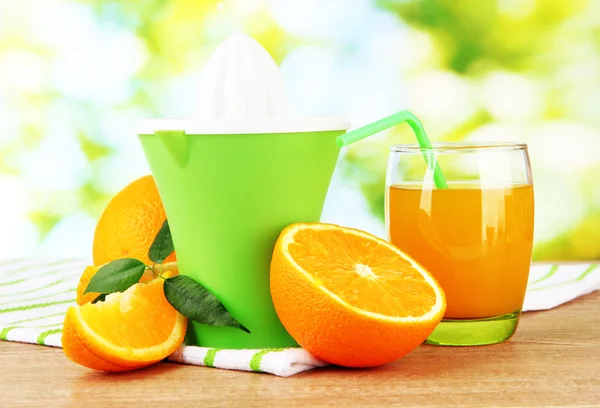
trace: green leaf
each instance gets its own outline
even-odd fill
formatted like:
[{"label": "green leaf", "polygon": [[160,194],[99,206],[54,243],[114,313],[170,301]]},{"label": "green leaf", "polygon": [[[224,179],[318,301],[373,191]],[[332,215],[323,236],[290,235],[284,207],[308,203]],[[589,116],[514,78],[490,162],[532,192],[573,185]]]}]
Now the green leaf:
[{"label": "green leaf", "polygon": [[164,288],[164,293],[167,300],[175,309],[188,318],[199,323],[210,325],[234,327],[244,331],[250,333],[248,329],[233,318],[219,300],[205,288],[190,277],[181,275],[165,279]]},{"label": "green leaf", "polygon": [[170,230],[167,219],[166,219],[161,228],[157,234],[151,246],[150,247],[148,255],[149,259],[156,263],[160,264],[174,251],[174,247]]},{"label": "green leaf", "polygon": [[97,298],[92,301],[91,303],[94,304],[98,302],[102,302],[105,301],[107,294],[100,294]]},{"label": "green leaf", "polygon": [[100,268],[90,281],[84,293],[93,292],[97,292],[103,294],[109,294],[115,292],[121,292],[138,282],[144,273],[146,266],[143,262],[132,258],[123,258],[111,262]]}]

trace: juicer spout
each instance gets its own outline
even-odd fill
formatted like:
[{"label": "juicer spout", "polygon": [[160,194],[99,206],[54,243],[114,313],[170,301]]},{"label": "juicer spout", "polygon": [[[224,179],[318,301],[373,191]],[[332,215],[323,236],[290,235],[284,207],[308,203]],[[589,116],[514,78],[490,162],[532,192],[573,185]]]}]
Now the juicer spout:
[{"label": "juicer spout", "polygon": [[189,136],[182,130],[157,130],[154,135],[158,138],[165,148],[168,154],[180,168],[184,168],[187,164],[189,153]]}]

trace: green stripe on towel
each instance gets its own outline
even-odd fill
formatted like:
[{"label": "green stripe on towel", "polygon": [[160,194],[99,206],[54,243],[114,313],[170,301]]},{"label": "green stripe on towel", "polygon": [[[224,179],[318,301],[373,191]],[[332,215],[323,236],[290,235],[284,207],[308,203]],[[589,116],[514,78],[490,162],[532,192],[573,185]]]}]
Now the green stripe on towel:
[{"label": "green stripe on towel", "polygon": [[0,314],[12,312],[17,311],[22,311],[46,307],[55,305],[71,303],[75,303],[73,299],[68,299],[70,300],[57,301],[53,302],[49,302],[37,304],[22,306],[3,309],[0,309]]},{"label": "green stripe on towel", "polygon": [[65,312],[61,312],[63,313],[58,313],[42,316],[38,316],[30,318],[20,320],[9,323],[11,325],[13,325],[23,323],[28,323],[33,321],[46,319],[52,317],[61,316],[65,316]]},{"label": "green stripe on towel", "polygon": [[[5,286],[23,282],[36,279],[45,278],[52,275],[59,274],[64,274],[65,270],[60,268],[58,269],[53,269],[39,274],[35,274],[21,278],[17,280],[10,281],[0,282],[0,286]],[[79,271],[70,270],[71,276],[73,280],[79,277]]]},{"label": "green stripe on towel", "polygon": [[[55,329],[48,330],[41,334],[48,333],[43,337],[43,341],[49,335],[55,332],[61,332],[63,323],[57,323],[46,325],[33,327],[11,326],[3,328],[0,332],[0,341],[7,341],[7,337],[10,331],[14,329],[40,329],[54,327],[58,327]],[[38,344],[44,345],[43,342],[41,343],[38,342]]]},{"label": "green stripe on towel", "polygon": [[584,272],[577,278],[576,277],[575,281],[579,281],[583,280],[586,276],[592,273],[599,265],[597,264],[593,265],[592,265]]},{"label": "green stripe on towel", "polygon": [[62,328],[58,328],[60,329],[53,329],[42,332],[38,337],[36,341],[38,344],[43,345],[45,344],[45,341],[48,336],[53,334],[60,333],[63,331]]},{"label": "green stripe on towel", "polygon": [[29,258],[18,258],[16,259],[5,260],[1,262],[0,261],[0,266],[3,267],[7,265],[13,264],[16,263],[27,260]]},{"label": "green stripe on towel", "polygon": [[576,282],[581,281],[587,276],[593,272],[593,271],[600,265],[596,264],[595,265],[591,265],[581,274],[578,277],[568,281],[549,285],[541,287],[530,289],[527,291],[530,292],[539,291],[549,289],[549,288],[565,286]]},{"label": "green stripe on towel", "polygon": [[0,332],[0,340],[2,341],[6,341],[9,331],[13,329],[15,327],[4,327]]},{"label": "green stripe on towel", "polygon": [[0,287],[5,286],[7,286],[23,282],[27,279],[26,278],[22,278],[22,279],[13,280],[13,281],[4,282],[0,283]]},{"label": "green stripe on towel", "polygon": [[[71,293],[72,292],[75,296],[76,289],[70,288],[69,289],[63,290],[62,291],[40,296],[29,298],[12,300],[8,302],[0,303],[0,306],[4,306],[16,303],[31,301],[34,301],[48,298],[67,293]],[[75,301],[75,297],[74,297],[70,300]]]},{"label": "green stripe on towel", "polygon": [[22,266],[16,269],[3,270],[0,275],[9,275],[16,274],[20,272],[37,270],[44,273],[44,269],[51,267],[57,266],[61,266],[78,261],[80,262],[82,260],[74,259],[68,259],[64,260],[55,261],[43,264],[37,264]]},{"label": "green stripe on towel", "polygon": [[[62,279],[55,281],[43,286],[27,290],[20,292],[12,293],[9,295],[13,296],[27,294],[32,293],[49,288],[63,282],[67,281],[67,279]],[[73,288],[72,290],[74,291],[77,289]],[[0,297],[2,296],[4,295],[0,295]]]},{"label": "green stripe on towel", "polygon": [[217,352],[221,350],[222,349],[216,349],[214,348],[207,351],[204,360],[204,364],[208,367],[214,367],[214,362],[216,355]]},{"label": "green stripe on towel", "polygon": [[552,265],[548,273],[536,280],[532,282],[530,282],[530,284],[534,284],[545,280],[553,276],[559,268],[558,265]]},{"label": "green stripe on towel", "polygon": [[269,353],[274,352],[276,352],[284,350],[283,348],[272,348],[270,349],[264,349],[259,351],[252,356],[250,363],[250,367],[252,371],[257,372],[262,372],[261,367],[262,361],[264,356]]}]

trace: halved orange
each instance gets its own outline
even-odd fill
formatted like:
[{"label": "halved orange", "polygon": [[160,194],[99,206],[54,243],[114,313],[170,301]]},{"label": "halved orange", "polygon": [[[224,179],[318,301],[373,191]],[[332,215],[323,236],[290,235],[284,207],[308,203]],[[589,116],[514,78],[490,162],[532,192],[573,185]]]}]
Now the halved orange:
[{"label": "halved orange", "polygon": [[[105,265],[100,265],[96,266],[87,266],[80,278],[76,291],[76,302],[79,306],[93,301],[101,294],[93,292],[84,293],[92,277]],[[155,278],[155,274],[169,272],[169,276],[174,276],[178,275],[178,269],[177,262],[168,262],[170,263],[159,264],[155,264],[152,271],[147,269],[139,282],[148,282]]]},{"label": "halved orange", "polygon": [[440,286],[426,270],[406,254],[386,241],[362,231],[328,224],[292,224],[281,233],[274,250],[270,275],[271,294],[276,311],[285,328],[300,345],[319,359],[335,364],[352,367],[364,367],[385,364],[406,355],[424,341],[442,319],[446,306],[445,296]]},{"label": "halved orange", "polygon": [[102,302],[71,307],[66,314],[62,339],[62,344],[65,355],[74,362],[93,369],[108,371],[124,371],[142,367],[158,362],[172,353],[182,344],[185,335],[187,319],[173,308],[166,299],[163,292],[164,280],[159,278],[146,283],[137,283],[124,292],[111,294]]}]

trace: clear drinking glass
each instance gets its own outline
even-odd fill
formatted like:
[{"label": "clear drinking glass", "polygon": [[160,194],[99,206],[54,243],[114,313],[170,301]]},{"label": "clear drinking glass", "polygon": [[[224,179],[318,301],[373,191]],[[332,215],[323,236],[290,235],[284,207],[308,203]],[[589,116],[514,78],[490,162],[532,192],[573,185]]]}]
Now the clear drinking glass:
[{"label": "clear drinking glass", "polygon": [[[386,224],[389,240],[429,270],[444,289],[447,299],[447,309],[443,320],[426,341],[430,344],[447,345],[478,345],[498,343],[507,340],[516,330],[524,299],[531,260],[534,217],[534,198],[530,164],[526,145],[518,143],[440,143],[427,150],[415,145],[393,145],[389,156],[386,187]],[[449,188],[436,188],[433,176],[436,160]]]}]

